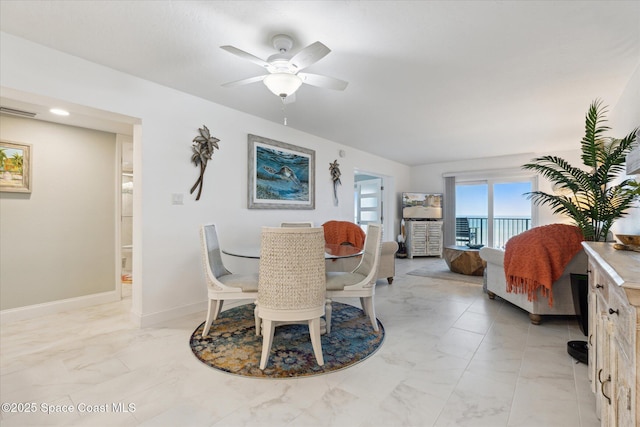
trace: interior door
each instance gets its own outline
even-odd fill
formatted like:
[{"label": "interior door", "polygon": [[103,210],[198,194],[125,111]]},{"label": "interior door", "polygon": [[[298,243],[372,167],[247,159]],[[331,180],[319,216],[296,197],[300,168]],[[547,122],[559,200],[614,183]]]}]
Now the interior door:
[{"label": "interior door", "polygon": [[366,225],[370,223],[383,223],[382,206],[382,199],[383,183],[381,178],[373,178],[355,182],[355,222],[366,230]]}]

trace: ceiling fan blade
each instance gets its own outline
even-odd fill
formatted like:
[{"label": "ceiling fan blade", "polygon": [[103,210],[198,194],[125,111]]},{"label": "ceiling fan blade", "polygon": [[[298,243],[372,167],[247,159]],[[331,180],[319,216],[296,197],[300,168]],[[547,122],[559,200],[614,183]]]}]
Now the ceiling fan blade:
[{"label": "ceiling fan blade", "polygon": [[262,59],[255,56],[251,54],[237,48],[229,45],[220,46],[220,48],[239,57],[250,61],[264,68],[269,68],[270,64]]},{"label": "ceiling fan blade", "polygon": [[265,75],[260,75],[262,76],[257,76],[239,80],[230,82],[221,85],[224,87],[234,87],[261,81],[267,76]]},{"label": "ceiling fan blade", "polygon": [[348,82],[335,78],[321,75],[305,73],[299,73],[297,74],[303,81],[303,83],[318,87],[336,90],[345,90],[348,84]]},{"label": "ceiling fan blade", "polygon": [[302,50],[292,57],[289,63],[297,68],[298,71],[318,61],[332,51],[329,48],[320,42],[318,41],[313,43]]}]

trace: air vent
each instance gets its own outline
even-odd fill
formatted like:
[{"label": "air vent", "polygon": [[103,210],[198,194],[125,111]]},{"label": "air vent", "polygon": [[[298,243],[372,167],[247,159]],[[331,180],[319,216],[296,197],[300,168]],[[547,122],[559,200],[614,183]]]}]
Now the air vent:
[{"label": "air vent", "polygon": [[20,110],[2,106],[1,108],[0,106],[0,113],[5,114],[13,115],[23,117],[27,117],[32,118],[36,116],[36,113]]}]

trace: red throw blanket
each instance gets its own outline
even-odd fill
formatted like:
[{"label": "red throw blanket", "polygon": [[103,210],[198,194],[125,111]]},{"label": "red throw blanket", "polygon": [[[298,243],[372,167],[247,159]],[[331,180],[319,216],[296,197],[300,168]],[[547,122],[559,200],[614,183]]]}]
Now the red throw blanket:
[{"label": "red throw blanket", "polygon": [[338,221],[332,220],[323,224],[325,239],[326,242],[332,244],[343,244],[347,242],[358,248],[364,248],[364,241],[366,236],[363,230],[356,224],[346,221]]},{"label": "red throw blanket", "polygon": [[562,224],[552,224],[531,229],[509,239],[506,244],[504,263],[504,267],[507,285],[507,292],[522,293],[527,293],[529,301],[536,300],[538,288],[542,295],[548,298],[549,306],[553,305],[552,285],[562,274],[567,265],[571,260],[582,248],[581,243],[584,239],[580,230],[577,226]]}]

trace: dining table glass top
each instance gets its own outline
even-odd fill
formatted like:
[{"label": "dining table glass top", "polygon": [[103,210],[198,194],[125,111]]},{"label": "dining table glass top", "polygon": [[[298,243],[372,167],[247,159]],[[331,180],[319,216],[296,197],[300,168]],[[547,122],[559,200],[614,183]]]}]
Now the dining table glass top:
[{"label": "dining table glass top", "polygon": [[[348,245],[333,244],[325,243],[325,259],[334,259],[355,257],[363,254],[363,249]],[[260,258],[260,246],[230,246],[230,247],[222,249],[222,253],[232,256],[245,258],[258,259]]]}]

